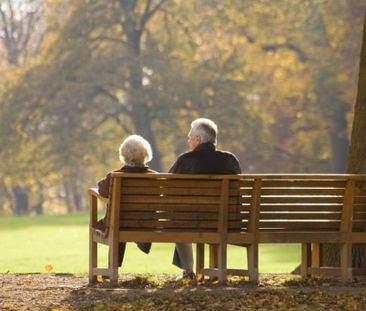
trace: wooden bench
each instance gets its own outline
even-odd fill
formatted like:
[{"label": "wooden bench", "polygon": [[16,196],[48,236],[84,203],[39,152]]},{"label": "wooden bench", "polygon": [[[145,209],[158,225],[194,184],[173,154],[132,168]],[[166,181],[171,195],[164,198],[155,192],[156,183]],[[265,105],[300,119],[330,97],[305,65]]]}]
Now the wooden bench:
[{"label": "wooden bench", "polygon": [[[194,175],[172,174],[136,174],[112,173],[112,190],[110,199],[101,198],[95,189],[89,189],[90,209],[90,251],[89,282],[95,282],[97,275],[109,276],[112,284],[116,284],[118,279],[117,250],[118,242],[180,242],[197,244],[196,261],[196,272],[204,275],[215,276],[223,282],[228,274],[249,276],[249,280],[256,282],[258,278],[258,243],[302,243],[301,275],[325,273],[340,274],[343,281],[350,281],[352,276],[351,257],[351,248],[353,243],[366,243],[366,232],[364,232],[366,221],[366,175]],[[341,251],[341,266],[337,268],[320,267],[319,248],[320,243],[338,243]],[[227,244],[243,245],[247,248],[247,269],[227,269]],[[111,205],[111,218],[108,237],[103,237],[96,229],[98,198]],[[97,265],[97,243],[108,245],[110,250],[108,268],[100,269]],[[209,267],[204,267],[204,244],[210,244],[210,260]]]}]

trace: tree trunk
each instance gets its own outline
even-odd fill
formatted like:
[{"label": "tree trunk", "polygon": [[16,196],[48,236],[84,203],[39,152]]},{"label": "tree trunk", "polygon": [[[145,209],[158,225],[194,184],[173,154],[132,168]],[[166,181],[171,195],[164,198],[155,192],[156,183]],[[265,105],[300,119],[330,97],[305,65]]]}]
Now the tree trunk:
[{"label": "tree trunk", "polygon": [[[361,50],[358,85],[358,91],[356,101],[354,108],[354,117],[352,131],[351,140],[347,165],[347,173],[354,174],[366,174],[366,96],[366,11],[365,13],[362,46]],[[366,251],[365,246],[358,245],[353,247],[353,264],[357,267],[366,268],[366,260],[365,255]],[[363,229],[366,230],[366,223]]]},{"label": "tree trunk", "polygon": [[346,111],[344,103],[339,102],[337,106],[334,110],[332,114],[331,127],[329,131],[330,140],[331,144],[332,156],[331,160],[332,168],[332,172],[340,174],[344,173],[346,169],[347,157],[348,146],[349,142],[347,138],[347,128]]},{"label": "tree trunk", "polygon": [[[354,174],[366,174],[366,91],[366,13],[365,15],[362,46],[361,52],[359,72],[358,91],[356,101],[354,108],[354,116],[351,139],[349,150],[347,165],[347,173]],[[331,246],[332,245],[324,245],[322,253],[322,259],[323,265],[331,265],[333,266],[339,264],[339,249]],[[352,263],[354,267],[362,268],[366,268],[365,255],[365,246],[358,245],[354,245],[352,255]]]},{"label": "tree trunk", "polygon": [[347,133],[347,125],[345,104],[340,100],[337,94],[339,86],[337,80],[335,78],[336,74],[332,68],[329,68],[330,64],[327,64],[320,70],[316,80],[316,88],[317,100],[320,107],[320,111],[323,118],[327,123],[327,129],[331,150],[331,165],[332,173],[344,173],[346,168],[348,144]]},{"label": "tree trunk", "polygon": [[29,192],[27,188],[19,186],[13,186],[12,189],[14,195],[15,203],[14,201],[13,211],[15,215],[24,215],[29,213]]},{"label": "tree trunk", "polygon": [[151,107],[148,104],[148,98],[145,97],[144,88],[142,82],[141,44],[141,38],[143,30],[136,27],[140,24],[138,18],[134,10],[134,6],[131,4],[124,6],[125,14],[124,29],[127,39],[127,54],[129,58],[128,66],[130,87],[128,97],[132,107],[131,115],[137,134],[141,134],[144,138],[148,140],[151,145],[153,153],[153,159],[150,164],[151,168],[161,172],[161,158],[157,147],[154,133],[152,127]]}]

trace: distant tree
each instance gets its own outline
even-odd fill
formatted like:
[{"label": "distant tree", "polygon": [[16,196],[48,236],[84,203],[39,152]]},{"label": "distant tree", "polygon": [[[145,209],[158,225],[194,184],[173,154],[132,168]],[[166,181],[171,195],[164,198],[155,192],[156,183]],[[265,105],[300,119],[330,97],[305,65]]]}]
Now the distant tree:
[{"label": "distant tree", "polygon": [[6,52],[8,64],[19,65],[20,59],[25,57],[31,46],[34,49],[38,47],[41,41],[42,35],[40,29],[41,27],[40,22],[42,15],[42,4],[41,0],[28,0],[24,1],[8,0],[0,0],[0,38],[3,46]]}]

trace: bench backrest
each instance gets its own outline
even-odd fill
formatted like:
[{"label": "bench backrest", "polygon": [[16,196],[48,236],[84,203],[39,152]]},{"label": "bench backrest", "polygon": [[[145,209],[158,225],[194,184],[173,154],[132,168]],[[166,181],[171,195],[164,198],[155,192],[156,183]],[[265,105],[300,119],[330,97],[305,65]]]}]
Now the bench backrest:
[{"label": "bench backrest", "polygon": [[366,221],[366,177],[362,175],[217,175],[135,174],[113,173],[114,193],[118,193],[114,201],[118,206],[118,223],[121,231],[198,232],[226,232],[230,233],[263,232],[298,232],[303,231],[319,232],[358,231],[362,230]]}]

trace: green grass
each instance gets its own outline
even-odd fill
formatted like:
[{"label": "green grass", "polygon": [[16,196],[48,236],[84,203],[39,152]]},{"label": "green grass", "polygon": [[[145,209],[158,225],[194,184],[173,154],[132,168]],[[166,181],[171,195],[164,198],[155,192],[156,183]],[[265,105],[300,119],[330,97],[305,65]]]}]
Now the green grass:
[{"label": "green grass", "polygon": [[[75,213],[68,215],[51,215],[20,217],[6,217],[0,218],[0,243],[1,247],[0,258],[0,273],[25,273],[46,272],[45,265],[52,264],[54,273],[86,273],[88,269],[88,223],[89,219],[87,213]],[[134,243],[129,243],[127,247],[123,266],[120,272],[139,273],[177,273],[181,271],[171,264],[174,247],[174,244],[158,243],[153,244],[151,252],[147,255],[138,250]],[[259,248],[259,262],[260,272],[283,273],[292,271],[300,262],[300,245],[294,244],[262,244]],[[229,245],[228,254],[228,266],[234,268],[246,268],[246,253],[244,248]],[[106,264],[107,254],[107,248],[102,245],[99,249],[99,259]]]}]

